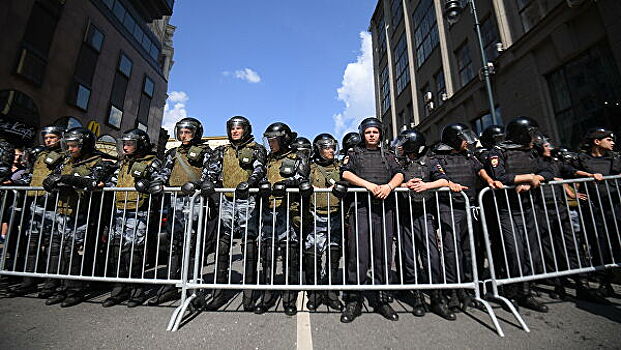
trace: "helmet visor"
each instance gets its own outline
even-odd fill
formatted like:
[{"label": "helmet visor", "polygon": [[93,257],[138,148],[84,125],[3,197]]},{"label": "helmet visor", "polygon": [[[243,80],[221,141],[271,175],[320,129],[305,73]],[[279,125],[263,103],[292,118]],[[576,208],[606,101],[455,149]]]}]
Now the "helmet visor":
[{"label": "helmet visor", "polygon": [[126,155],[130,155],[135,154],[138,150],[138,141],[134,139],[128,138],[122,138],[124,139],[118,141],[118,154]]},{"label": "helmet visor", "polygon": [[[320,157],[324,159],[333,159],[335,154],[337,154],[339,150],[338,148],[338,144],[335,140],[329,139],[324,139],[326,140],[321,140],[317,141],[315,145],[317,148]],[[327,157],[328,153],[333,155],[331,157]]]},{"label": "helmet visor", "polygon": [[473,145],[477,143],[478,141],[478,139],[476,135],[472,130],[468,129],[469,130],[465,130],[460,133],[459,136],[462,140],[467,142],[469,146],[470,145]]},{"label": "helmet visor", "polygon": [[178,141],[189,141],[193,139],[196,135],[197,127],[195,123],[189,122],[181,122],[176,124],[175,129],[175,134]]}]

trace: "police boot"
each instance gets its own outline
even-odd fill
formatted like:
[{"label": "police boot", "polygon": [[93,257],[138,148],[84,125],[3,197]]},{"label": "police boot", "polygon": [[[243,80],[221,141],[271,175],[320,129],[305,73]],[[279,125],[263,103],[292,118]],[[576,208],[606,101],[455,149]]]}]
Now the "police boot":
[{"label": "police boot", "polygon": [[374,311],[378,313],[388,320],[395,321],[399,320],[398,314],[392,308],[389,304],[388,297],[385,292],[380,291],[378,297],[376,304],[374,307]]},{"label": "police boot", "polygon": [[361,315],[362,307],[362,302],[361,295],[357,292],[350,293],[346,298],[346,304],[344,309],[341,315],[340,321],[343,323],[351,323],[356,318]]},{"label": "police boot", "polygon": [[57,291],[56,293],[52,295],[46,300],[45,304],[48,305],[48,306],[57,304],[63,302],[67,296],[66,292],[64,291]]},{"label": "police boot", "polygon": [[[288,270],[288,274],[289,278],[288,283],[293,284],[301,284],[301,277],[299,273],[300,263],[300,259],[298,246],[295,244],[291,244],[285,248],[289,250],[289,262],[286,267]],[[283,294],[283,301],[284,313],[288,316],[292,316],[297,314],[297,303],[298,291],[285,291]],[[282,258],[286,258],[286,256]]]},{"label": "police boot", "polygon": [[139,286],[135,286],[131,289],[129,299],[127,303],[127,307],[129,308],[133,308],[143,304],[145,302],[146,298],[143,287]]},{"label": "police boot", "polygon": [[[217,256],[217,265],[218,265],[216,277],[216,282],[219,284],[224,284],[228,282],[229,268],[229,255],[231,239],[231,235],[224,233],[219,240]],[[228,302],[227,293],[221,289],[215,289],[213,295],[213,299],[204,307],[208,311],[215,311],[226,304]]]},{"label": "police boot", "polygon": [[61,307],[64,308],[73,306],[77,305],[81,303],[85,300],[85,295],[84,291],[80,290],[73,290],[75,291],[70,291],[67,293],[67,297],[65,298],[61,304]]},{"label": "police boot", "polygon": [[37,291],[38,287],[36,282],[34,278],[24,277],[21,284],[15,288],[10,289],[7,296],[11,298],[26,295]]},{"label": "police boot", "polygon": [[615,296],[615,292],[611,284],[612,277],[612,273],[609,271],[605,271],[600,281],[600,285],[598,289],[598,293],[603,297],[605,298],[609,297],[613,297]]},{"label": "police boot", "polygon": [[129,297],[129,294],[123,284],[116,284],[113,289],[111,293],[111,296],[106,299],[102,304],[102,306],[106,308],[109,307],[119,304],[125,300]]},{"label": "police boot", "polygon": [[577,299],[593,303],[602,304],[610,304],[610,302],[599,294],[598,291],[593,289],[589,287],[588,282],[585,277],[579,277],[575,279],[576,287],[576,299]]},{"label": "police boot", "polygon": [[447,306],[453,313],[457,313],[461,312],[461,304],[459,298],[458,293],[456,289],[452,289],[448,294],[448,302]]},{"label": "police boot", "polygon": [[[255,240],[248,239],[245,249],[246,255],[246,266],[244,280],[246,284],[256,284],[257,268],[257,248]],[[242,292],[242,304],[244,311],[252,311],[255,307],[254,303],[255,301],[254,294],[254,290],[247,289]]]},{"label": "police boot", "polygon": [[[316,270],[320,270],[321,266],[321,261],[316,259],[316,256],[313,248],[307,249],[304,253],[304,263],[305,281],[307,285],[316,285],[320,284],[321,280],[321,276],[316,274]],[[314,311],[318,308],[322,301],[321,295],[318,291],[314,290],[307,291],[308,299],[306,306],[310,311]],[[320,269],[316,269],[317,266]]]},{"label": "police boot", "polygon": [[421,292],[419,290],[415,290],[412,292],[413,298],[413,315],[417,317],[421,317],[425,315],[426,310],[425,309],[425,304],[424,299]]},{"label": "police boot", "polygon": [[471,295],[469,291],[462,289],[458,289],[457,291],[458,299],[459,297],[461,311],[466,312],[468,308],[468,307],[479,308],[481,307],[480,303]]},{"label": "police boot", "polygon": [[[263,279],[262,283],[266,284],[266,285],[271,283],[272,246],[272,241],[270,239],[261,242],[261,254],[263,266],[262,273]],[[255,305],[254,312],[256,314],[262,314],[266,312],[275,304],[276,298],[274,292],[269,290],[265,290],[261,292],[260,300],[256,306]],[[276,245],[273,249],[277,249]]]},{"label": "police boot", "polygon": [[431,293],[431,311],[435,313],[439,316],[447,320],[452,321],[456,320],[455,314],[449,309],[446,298],[443,296],[442,292],[434,289]]},{"label": "police boot", "polygon": [[42,299],[46,299],[50,297],[56,293],[56,289],[58,286],[58,280],[54,279],[46,279],[44,283],[42,288],[37,295],[38,298]]},{"label": "police boot", "polygon": [[[331,278],[332,284],[337,286],[339,283],[338,276],[339,266],[341,255],[341,250],[336,246],[331,246],[330,249],[329,266],[330,276],[326,276],[326,281],[327,283],[327,278]],[[326,294],[325,303],[331,308],[339,311],[343,311],[343,305],[339,299],[339,292],[334,290],[329,289]]]},{"label": "police boot", "polygon": [[155,297],[151,298],[147,303],[147,305],[152,306],[156,306],[166,302],[173,301],[179,299],[180,294],[176,287],[169,285],[165,285],[160,288],[157,293]]},{"label": "police boot", "polygon": [[529,284],[527,282],[523,283],[522,288],[518,297],[518,304],[523,307],[539,312],[544,313],[548,313],[548,307],[536,299],[531,292]]}]

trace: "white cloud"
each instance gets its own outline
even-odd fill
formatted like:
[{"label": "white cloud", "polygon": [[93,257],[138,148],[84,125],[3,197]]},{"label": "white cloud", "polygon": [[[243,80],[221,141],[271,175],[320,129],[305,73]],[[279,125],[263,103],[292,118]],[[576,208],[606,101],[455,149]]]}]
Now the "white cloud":
[{"label": "white cloud", "polygon": [[338,100],[344,102],[346,108],[341,112],[333,115],[334,125],[334,134],[340,140],[344,134],[350,131],[355,131],[360,121],[365,118],[376,114],[374,88],[373,67],[372,44],[371,34],[367,32],[360,32],[361,43],[360,52],[355,63],[349,63],[344,71],[342,83],[341,87],[337,89]]},{"label": "white cloud", "polygon": [[255,71],[249,68],[245,68],[242,70],[236,70],[234,74],[236,78],[243,80],[245,80],[250,83],[258,83],[262,80],[261,79],[260,75]]},{"label": "white cloud", "polygon": [[188,95],[183,91],[171,91],[164,107],[164,114],[162,123],[162,127],[167,130],[170,136],[174,136],[174,129],[176,122],[183,118],[188,117],[188,113],[186,109],[186,103],[189,99]]}]

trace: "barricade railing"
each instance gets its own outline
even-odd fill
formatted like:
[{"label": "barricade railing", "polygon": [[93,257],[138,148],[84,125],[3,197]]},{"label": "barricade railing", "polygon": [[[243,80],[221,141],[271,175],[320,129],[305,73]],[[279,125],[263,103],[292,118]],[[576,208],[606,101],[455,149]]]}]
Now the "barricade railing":
[{"label": "barricade railing", "polygon": [[[490,275],[484,286],[491,284],[493,297],[505,305],[514,315],[524,330],[528,331],[528,326],[507,297],[513,297],[520,292],[515,283],[529,283],[534,280],[549,279],[554,283],[561,277],[586,273],[621,266],[621,192],[619,188],[620,176],[609,176],[600,181],[589,178],[548,182],[536,188],[520,185],[497,189],[485,188],[478,194],[481,205],[481,219]],[[502,294],[499,290],[499,285],[506,289]]]},{"label": "barricade railing", "polygon": [[56,280],[73,280],[123,283],[180,285],[185,234],[193,229],[184,227],[199,224],[196,219],[188,220],[188,203],[191,198],[181,193],[179,188],[166,188],[162,195],[139,194],[132,188],[106,188],[97,191],[77,193],[73,191],[48,193],[40,187],[2,186],[0,190],[0,207],[3,223],[6,227],[6,235],[0,262],[0,274],[5,275],[42,278]]},{"label": "barricade railing", "polygon": [[176,330],[201,289],[225,290],[230,289],[253,291],[259,294],[259,301],[274,297],[270,291],[282,291],[284,304],[294,302],[299,291],[353,291],[430,290],[442,293],[452,289],[465,291],[483,305],[499,335],[503,334],[492,308],[481,296],[472,219],[472,210],[468,197],[463,193],[453,193],[446,189],[416,193],[404,188],[398,188],[384,200],[378,200],[365,189],[351,189],[343,200],[334,197],[329,189],[317,189],[309,196],[302,196],[298,189],[289,189],[280,197],[261,198],[253,188],[248,198],[239,199],[234,189],[219,189],[207,199],[197,193],[189,207],[199,205],[202,209],[198,217],[199,225],[194,243],[190,242],[190,235],[186,235],[186,245],[193,248],[185,250],[184,266],[188,273],[182,273],[182,301],[171,317],[168,330]]}]

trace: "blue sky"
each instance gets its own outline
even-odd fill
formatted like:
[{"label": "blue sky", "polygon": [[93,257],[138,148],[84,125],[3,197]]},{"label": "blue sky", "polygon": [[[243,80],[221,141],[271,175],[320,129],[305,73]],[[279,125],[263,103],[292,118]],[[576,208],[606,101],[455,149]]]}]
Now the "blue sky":
[{"label": "blue sky", "polygon": [[190,0],[176,0],[171,23],[178,27],[174,37],[175,61],[169,80],[169,97],[165,113],[164,126],[169,128],[177,120],[185,115],[199,118],[205,124],[205,136],[225,135],[225,121],[232,115],[244,115],[252,121],[255,136],[259,139],[266,126],[273,121],[285,121],[300,134],[310,138],[321,132],[329,132],[338,137],[357,123],[358,119],[375,114],[370,36],[366,31],[377,0],[312,0],[308,1],[244,0],[210,1]]}]

